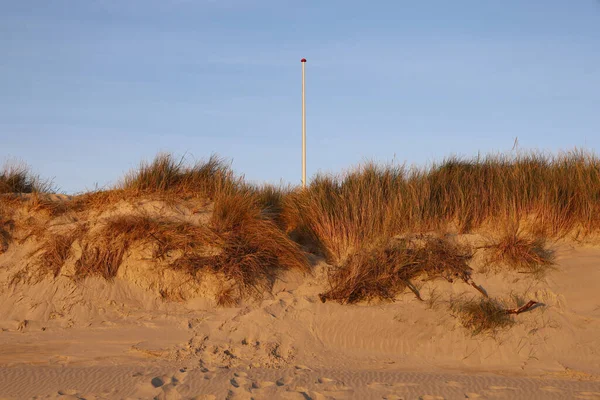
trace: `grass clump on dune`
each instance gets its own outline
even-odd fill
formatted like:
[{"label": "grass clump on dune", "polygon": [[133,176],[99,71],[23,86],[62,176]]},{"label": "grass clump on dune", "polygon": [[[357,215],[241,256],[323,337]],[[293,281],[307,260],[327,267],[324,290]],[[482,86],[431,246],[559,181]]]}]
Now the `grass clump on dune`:
[{"label": "grass clump on dune", "polygon": [[406,288],[410,288],[420,298],[418,291],[411,282],[417,278],[430,279],[443,278],[451,282],[456,278],[466,282],[470,281],[471,269],[467,264],[471,255],[467,249],[441,238],[426,237],[420,240],[397,239],[358,253],[349,258],[345,264],[334,269],[329,273],[330,290],[320,295],[322,301],[333,300],[342,303],[355,303],[360,301],[373,299],[392,300]]},{"label": "grass clump on dune", "polygon": [[495,299],[483,297],[481,298],[468,299],[460,298],[451,300],[450,309],[456,315],[463,326],[472,332],[473,335],[484,333],[494,334],[503,329],[508,328],[514,324],[514,320],[506,310],[503,304]]},{"label": "grass clump on dune", "polygon": [[140,193],[174,192],[180,194],[200,194],[212,198],[220,190],[229,190],[240,184],[224,161],[213,155],[205,162],[199,162],[189,166],[183,158],[178,161],[170,154],[158,154],[151,163],[142,162],[139,168],[129,173],[119,187],[127,191],[134,191]]},{"label": "grass clump on dune", "polygon": [[126,253],[132,245],[144,242],[154,244],[153,258],[162,258],[171,251],[178,250],[185,254],[205,247],[219,244],[220,238],[204,226],[198,226],[187,223],[136,215],[125,215],[109,219],[103,227],[84,243],[81,257],[76,263],[76,275],[80,277],[91,275],[99,275],[107,279],[111,279],[115,277]]},{"label": "grass clump on dune", "polygon": [[0,194],[15,193],[44,193],[53,192],[52,185],[49,181],[44,181],[38,176],[32,174],[28,166],[24,164],[6,164],[0,172]]},{"label": "grass clump on dune", "polygon": [[261,297],[265,291],[270,291],[275,279],[282,270],[298,270],[306,273],[309,269],[305,252],[282,232],[275,222],[263,216],[253,196],[222,195],[216,202],[215,211],[209,225],[196,225],[185,222],[139,216],[123,216],[110,219],[95,236],[85,242],[81,258],[76,263],[76,274],[81,277],[97,274],[109,280],[116,276],[127,252],[134,244],[147,243],[153,246],[153,258],[164,259],[168,256],[177,253],[169,263],[169,268],[185,271],[196,279],[198,272],[207,271],[223,274],[227,281],[217,300],[221,304],[233,304],[246,297]]},{"label": "grass clump on dune", "polygon": [[37,262],[42,268],[42,272],[46,272],[51,273],[55,278],[59,275],[63,266],[71,254],[71,249],[74,242],[82,237],[88,229],[84,224],[71,231],[66,233],[54,233],[49,235],[37,251]]},{"label": "grass clump on dune", "polygon": [[518,229],[508,231],[491,244],[485,246],[490,254],[488,261],[492,266],[507,266],[517,271],[522,272],[531,273],[538,276],[542,276],[546,271],[554,265],[554,254],[551,250],[547,248],[546,239],[542,237],[536,237],[532,238],[522,234]]}]

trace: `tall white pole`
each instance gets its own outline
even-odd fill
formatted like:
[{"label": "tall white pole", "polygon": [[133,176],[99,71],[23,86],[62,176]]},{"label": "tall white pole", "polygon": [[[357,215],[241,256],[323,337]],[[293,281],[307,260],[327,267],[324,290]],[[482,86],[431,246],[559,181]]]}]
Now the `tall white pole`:
[{"label": "tall white pole", "polygon": [[301,61],[302,65],[302,187],[305,188],[306,186],[306,117],[305,94],[305,67],[306,59],[303,58]]}]

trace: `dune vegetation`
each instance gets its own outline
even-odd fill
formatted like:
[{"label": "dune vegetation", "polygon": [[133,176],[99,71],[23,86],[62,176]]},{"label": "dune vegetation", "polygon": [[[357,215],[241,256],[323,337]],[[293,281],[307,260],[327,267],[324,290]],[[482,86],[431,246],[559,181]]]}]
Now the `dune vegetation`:
[{"label": "dune vegetation", "polygon": [[[226,305],[268,293],[282,272],[293,270],[311,274],[312,260],[324,259],[328,264],[328,289],[321,294],[321,300],[353,303],[368,300],[390,300],[408,288],[420,298],[414,279],[462,280],[472,285],[470,261],[475,251],[486,251],[488,264],[495,269],[507,268],[541,276],[554,260],[547,242],[564,237],[585,237],[600,229],[600,161],[594,154],[578,151],[558,154],[524,153],[464,159],[453,157],[423,168],[368,163],[341,175],[318,174],[306,188],[250,185],[234,173],[226,162],[215,156],[194,165],[161,153],[150,163],[143,163],[112,188],[70,196],[46,196],[52,187],[22,167],[6,167],[0,174],[0,251],[6,251],[21,228],[20,241],[36,238],[40,244],[34,258],[43,272],[58,277],[67,259],[76,257],[73,280],[95,275],[113,280],[131,246],[150,245],[153,258],[164,261],[165,268],[181,271],[198,280],[200,271],[219,274],[228,282],[218,296],[218,303]],[[141,211],[101,218],[102,213],[121,203],[134,204],[143,199],[160,201],[176,210],[183,203],[192,216],[209,209],[209,216],[203,221],[145,214]],[[457,242],[457,235],[492,232],[488,244],[477,248]],[[55,218],[67,218],[72,222],[70,230],[48,234],[47,224]],[[489,310],[498,304],[487,298],[486,303],[463,305],[462,309]]]}]

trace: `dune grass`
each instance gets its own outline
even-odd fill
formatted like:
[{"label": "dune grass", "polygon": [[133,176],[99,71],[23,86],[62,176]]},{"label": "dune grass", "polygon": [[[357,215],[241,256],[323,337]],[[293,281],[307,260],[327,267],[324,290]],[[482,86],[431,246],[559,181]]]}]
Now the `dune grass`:
[{"label": "dune grass", "polygon": [[442,278],[451,282],[457,278],[466,282],[470,281],[471,269],[467,264],[471,256],[468,248],[453,243],[446,239],[433,237],[425,237],[420,239],[402,239],[392,240],[370,249],[359,252],[350,257],[346,263],[331,270],[329,274],[330,290],[320,295],[322,301],[331,300],[337,301],[343,304],[375,299],[391,300],[408,287],[420,298],[418,291],[411,282],[417,278],[431,279]]},{"label": "dune grass", "polygon": [[[482,232],[511,221],[526,221],[527,231],[508,233],[491,246],[492,261],[519,270],[538,272],[553,263],[543,241],[575,232],[582,234],[597,232],[600,227],[600,161],[594,154],[574,151],[557,155],[523,153],[462,159],[453,157],[425,168],[409,168],[405,166],[366,164],[341,175],[317,175],[306,188],[249,185],[222,160],[214,155],[205,162],[190,163],[167,154],[159,154],[153,161],[143,163],[112,189],[82,194],[62,203],[38,199],[37,207],[48,209],[54,216],[71,211],[84,218],[89,209],[100,210],[119,201],[150,197],[168,201],[199,200],[198,208],[212,202],[213,214],[207,226],[194,227],[167,220],[137,218],[112,221],[94,237],[83,243],[83,254],[77,265],[78,275],[98,274],[109,279],[115,276],[124,256],[133,243],[151,242],[159,258],[173,251],[183,254],[170,266],[193,274],[201,269],[221,272],[235,284],[223,295],[222,304],[270,289],[274,278],[283,269],[310,270],[305,249],[314,249],[332,265],[329,275],[329,288],[321,298],[347,303],[373,299],[390,299],[411,286],[411,280],[421,276],[436,278],[468,277],[469,252],[444,239],[432,239],[431,234]],[[4,184],[12,190],[40,190],[23,178],[5,178],[24,174],[4,172]],[[206,255],[199,249],[209,245],[222,249],[218,254]],[[59,261],[65,257],[61,246],[48,251]],[[397,239],[423,234],[426,240]]]},{"label": "dune grass", "polygon": [[217,300],[223,304],[232,304],[249,297],[259,298],[271,289],[277,275],[283,270],[296,270],[307,273],[309,267],[306,255],[273,221],[262,217],[260,208],[251,202],[253,198],[225,196],[226,200],[220,199],[209,225],[195,225],[186,222],[141,216],[129,215],[112,218],[93,236],[84,241],[82,256],[76,263],[76,276],[98,275],[110,280],[116,276],[125,256],[134,244],[146,243],[153,246],[153,258],[164,259],[175,254],[174,258],[169,260],[169,268],[185,271],[197,279],[199,271],[210,271],[223,274],[232,284],[224,289]]},{"label": "dune grass", "polygon": [[82,255],[80,259],[76,261],[76,275],[80,277],[91,275],[98,275],[110,280],[116,276],[126,254],[134,244],[147,243],[154,245],[153,258],[162,258],[170,252],[176,250],[186,253],[201,249],[206,246],[219,244],[220,238],[204,226],[197,226],[182,222],[179,222],[139,215],[124,215],[109,219],[100,230],[84,239]]},{"label": "dune grass", "polygon": [[531,237],[524,234],[517,228],[513,228],[508,230],[489,245],[486,246],[489,256],[487,262],[494,268],[498,269],[506,266],[519,272],[531,273],[541,278],[554,264],[554,252],[547,247],[547,239],[543,237]]},{"label": "dune grass", "polygon": [[533,153],[510,156],[498,155],[465,160],[452,158],[426,169],[409,169],[397,166],[384,167],[368,164],[341,176],[317,176],[306,190],[297,190],[287,198],[287,217],[292,227],[315,240],[328,260],[335,264],[343,263],[348,256],[383,239],[406,233],[452,230],[463,233],[511,219],[530,219],[531,228],[541,236],[556,237],[577,229],[587,234],[600,228],[600,160],[594,155],[577,151],[554,156]]},{"label": "dune grass", "polygon": [[11,163],[5,164],[0,173],[0,194],[15,193],[46,193],[53,192],[53,188],[51,182],[40,178],[40,177],[32,173],[29,167],[23,163]]},{"label": "dune grass", "polygon": [[56,277],[60,274],[62,268],[71,254],[71,250],[73,243],[83,235],[87,230],[87,226],[83,225],[70,232],[64,233],[56,233],[47,235],[40,248],[36,250],[37,256],[37,263],[41,268],[41,273],[49,273]]},{"label": "dune grass", "polygon": [[213,154],[206,162],[187,163],[185,159],[176,160],[172,154],[162,153],[155,157],[152,162],[142,162],[139,167],[126,175],[123,181],[117,188],[140,193],[159,193],[172,192],[181,195],[188,195],[192,194],[201,195],[211,198],[215,196],[218,191],[231,190],[242,183],[240,179],[236,178],[228,165],[221,159]]},{"label": "dune grass", "polygon": [[463,298],[456,298],[451,300],[450,305],[450,309],[457,317],[461,323],[466,329],[470,330],[473,335],[484,334],[495,334],[502,330],[510,327],[515,323],[514,319],[507,313],[504,305],[497,299],[482,297],[469,299]]}]

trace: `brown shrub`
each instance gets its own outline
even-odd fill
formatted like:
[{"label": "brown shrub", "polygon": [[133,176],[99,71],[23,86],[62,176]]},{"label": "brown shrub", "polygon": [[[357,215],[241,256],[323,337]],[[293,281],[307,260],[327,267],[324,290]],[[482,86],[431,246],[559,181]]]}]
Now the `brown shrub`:
[{"label": "brown shrub", "polygon": [[[260,297],[264,291],[270,291],[275,279],[281,270],[296,270],[307,273],[310,269],[307,257],[298,244],[293,241],[280,229],[271,209],[265,206],[264,198],[251,191],[239,191],[235,193],[221,193],[216,197],[211,226],[225,238],[222,253],[196,265],[206,267],[208,261],[214,271],[224,272],[225,276],[234,281],[236,294],[233,298],[242,298],[251,294],[256,297]],[[224,298],[232,298],[232,293],[228,293]]]},{"label": "brown shrub", "polygon": [[203,226],[198,226],[183,222],[160,219],[155,219],[145,216],[128,215],[111,218],[93,239],[84,244],[81,258],[76,262],[76,274],[81,277],[89,275],[99,275],[107,279],[115,277],[126,253],[134,243],[145,242],[155,244],[154,257],[164,257],[169,251],[178,250],[187,253],[209,245],[217,245],[222,242],[219,236]]},{"label": "brown shrub", "polygon": [[470,280],[471,269],[467,263],[471,256],[467,249],[452,243],[445,239],[428,237],[418,241],[403,239],[389,241],[351,256],[344,265],[334,268],[329,274],[330,290],[320,295],[322,301],[333,300],[343,303],[353,303],[370,299],[392,300],[400,293],[408,287],[420,297],[416,289],[411,282],[415,278],[421,277],[425,279],[446,278],[449,282],[457,278],[466,281]]},{"label": "brown shrub", "polygon": [[[151,243],[154,247],[154,257],[161,258],[173,251],[179,252],[175,260],[170,263],[170,268],[182,270],[197,278],[199,270],[222,273],[231,286],[224,285],[219,301],[224,304],[238,301],[249,296],[261,297],[264,291],[269,291],[280,271],[294,269],[305,272],[309,269],[306,257],[302,250],[279,229],[274,221],[262,216],[260,207],[256,206],[253,195],[221,196],[217,204],[210,227],[194,225],[184,222],[150,218],[143,216],[123,216],[110,219],[93,240],[84,244],[82,256],[76,263],[77,276],[99,275],[109,280],[116,275],[126,253],[134,243]],[[218,248],[219,251],[207,251],[207,248]]]},{"label": "brown shrub", "polygon": [[506,311],[505,307],[499,300],[483,297],[471,299],[459,298],[451,300],[450,307],[451,311],[458,317],[462,325],[471,331],[473,335],[484,333],[494,334],[501,330],[509,327],[514,324],[514,320]]},{"label": "brown shrub", "polygon": [[546,247],[546,238],[530,238],[525,236],[522,232],[517,229],[508,230],[508,231],[491,244],[486,246],[489,253],[488,262],[493,266],[508,266],[513,269],[522,272],[532,273],[541,277],[554,263],[554,252]]}]

